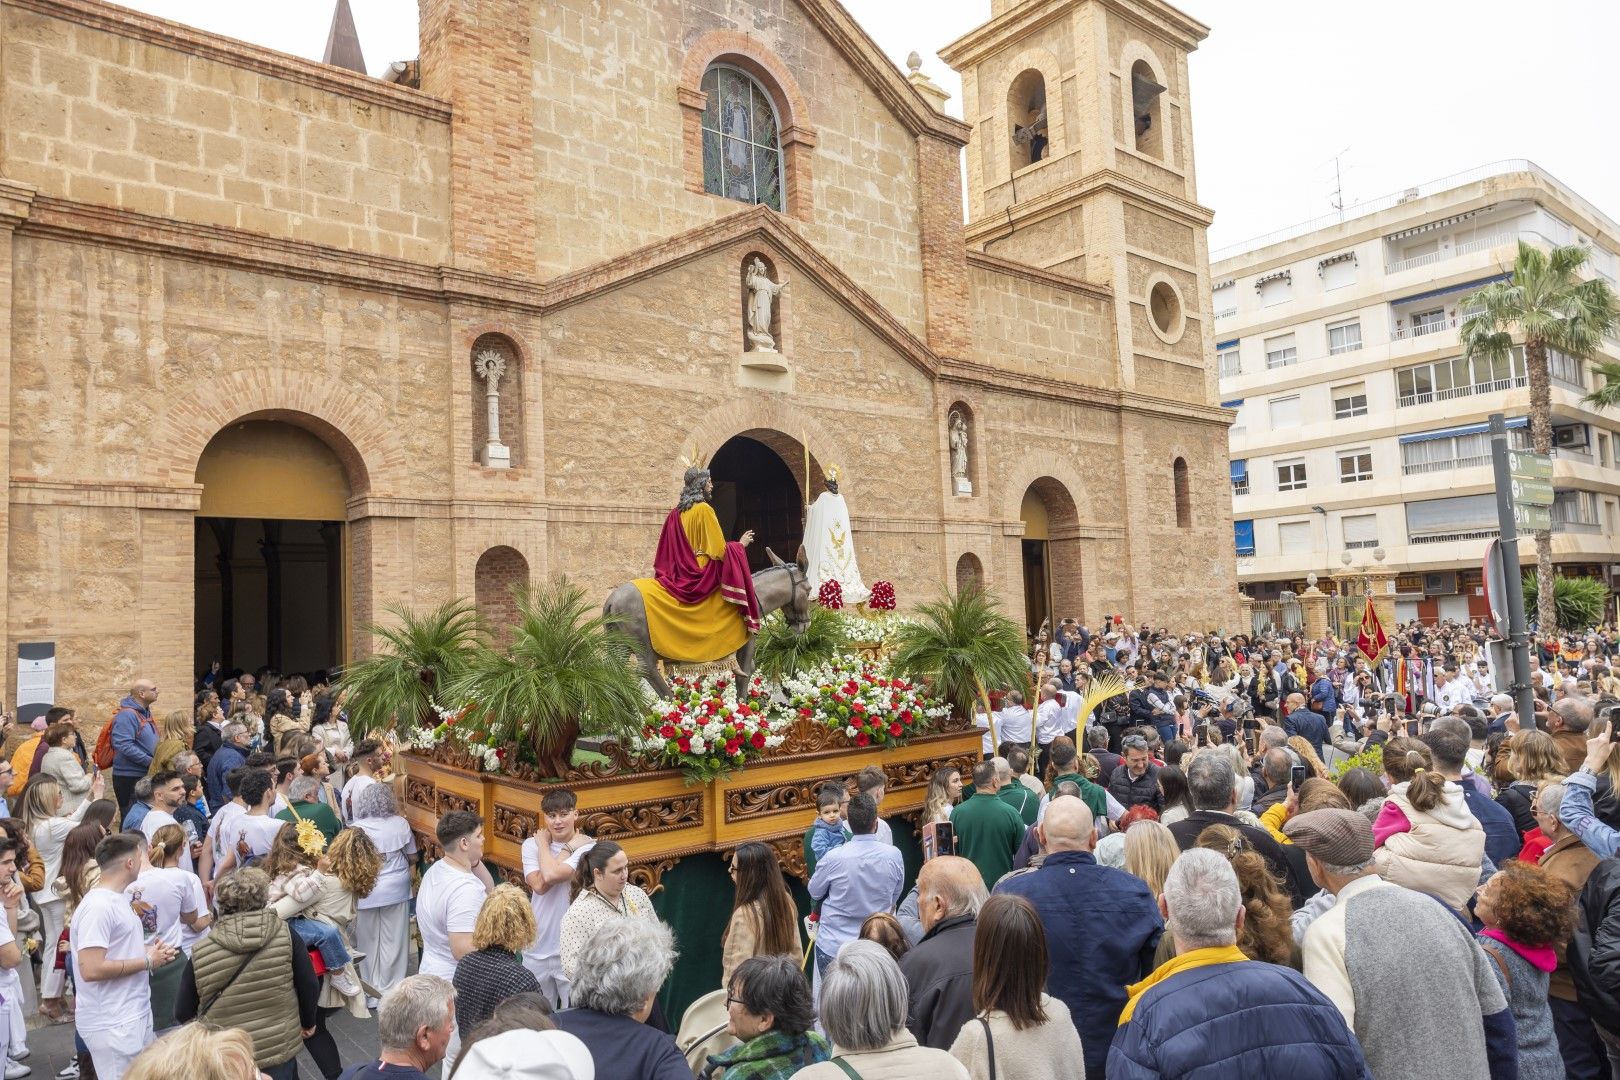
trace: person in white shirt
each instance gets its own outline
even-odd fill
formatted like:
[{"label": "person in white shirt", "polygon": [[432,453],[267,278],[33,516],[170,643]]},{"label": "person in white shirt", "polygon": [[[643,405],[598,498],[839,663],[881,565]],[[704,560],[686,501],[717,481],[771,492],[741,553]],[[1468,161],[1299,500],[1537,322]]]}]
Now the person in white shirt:
[{"label": "person in white shirt", "polygon": [[1007,692],[1006,698],[1007,704],[996,713],[997,725],[997,738],[1003,743],[1009,742],[1027,745],[1030,740],[1033,715],[1025,706],[1022,693],[1016,690]]},{"label": "person in white shirt", "polygon": [[560,928],[570,902],[571,884],[576,875],[581,857],[594,846],[594,840],[577,830],[577,799],[573,792],[561,788],[547,791],[540,805],[546,828],[525,840],[521,849],[523,873],[531,892],[530,901],[538,929],[534,941],[521,958],[556,1011],[568,1007],[570,982],[562,973],[560,954]]},{"label": "person in white shirt", "polygon": [[152,909],[152,925],[142,924],[150,939],[159,939],[189,955],[192,946],[207,933],[213,919],[198,875],[180,868],[181,857],[190,845],[180,825],[171,824],[154,831],[149,843],[147,865],[125,891],[139,917],[143,903]]},{"label": "person in white shirt", "polygon": [[290,805],[289,792],[292,781],[299,775],[297,758],[283,757],[277,759],[271,768],[274,786],[274,796],[267,812],[269,817],[274,818]]},{"label": "person in white shirt", "polygon": [[70,940],[77,988],[76,1032],[88,1047],[99,1080],[120,1080],[130,1063],[153,1038],[149,977],[152,971],[173,959],[176,949],[159,939],[146,944],[142,926],[123,891],[137,878],[141,852],[137,839],[113,833],[100,841],[94,854],[101,878],[75,909]]},{"label": "person in white shirt", "polygon": [[157,830],[169,825],[178,825],[187,836],[187,842],[178,854],[180,869],[188,873],[194,872],[192,845],[196,838],[190,835],[188,827],[180,825],[173,813],[184,799],[184,785],[179,773],[165,770],[152,777],[153,790],[150,804],[151,808],[141,822],[141,830],[150,844]]},{"label": "person in white shirt", "polygon": [[381,744],[375,740],[366,739],[354,747],[352,761],[355,772],[344,785],[340,798],[342,817],[347,824],[355,821],[357,796],[368,786],[377,782],[375,775],[381,764]]},{"label": "person in white shirt", "polygon": [[1040,700],[1035,713],[1035,738],[1040,751],[1036,770],[1043,774],[1052,740],[1063,734],[1063,706],[1058,700],[1062,693],[1054,681],[1041,686]]},{"label": "person in white shirt", "polygon": [[[408,858],[418,851],[409,822],[399,814],[392,787],[376,781],[361,790],[353,802],[355,818],[353,825],[368,835],[383,861],[373,891],[356,903],[355,942],[365,955],[359,964],[364,983],[383,993],[406,978],[410,939],[410,902],[412,882]],[[368,999],[367,1008],[376,1007],[376,999]]]},{"label": "person in white shirt", "polygon": [[[25,900],[25,889],[16,876],[17,842],[0,839],[0,910],[0,983],[0,999],[5,1002],[22,1001],[24,993],[20,973],[24,958],[17,941],[17,920]],[[13,1023],[13,1009],[0,1006],[0,1059],[7,1075],[26,1075],[18,1061],[30,1053],[25,1040],[26,1028]]]},{"label": "person in white shirt", "polygon": [[252,769],[242,780],[239,793],[246,807],[245,813],[231,824],[230,831],[223,835],[223,856],[215,871],[216,879],[234,867],[248,864],[267,855],[276,836],[282,828],[293,826],[269,815],[274,789],[269,774],[261,769]]},{"label": "person in white shirt", "polygon": [[[474,931],[483,902],[495,885],[482,861],[484,840],[481,817],[471,811],[449,811],[439,817],[435,836],[444,853],[423,875],[417,892],[416,917],[423,948],[418,973],[435,975],[452,982],[460,959],[474,950]],[[459,1033],[455,1034],[445,1056],[453,1062],[460,1050]]]},{"label": "person in white shirt", "polygon": [[197,872],[208,895],[212,896],[212,884],[216,876],[215,869],[223,859],[228,837],[234,835],[232,826],[247,810],[240,794],[240,783],[250,770],[247,766],[242,766],[231,771],[226,778],[230,799],[215,812],[209,823],[207,835],[197,862]]}]

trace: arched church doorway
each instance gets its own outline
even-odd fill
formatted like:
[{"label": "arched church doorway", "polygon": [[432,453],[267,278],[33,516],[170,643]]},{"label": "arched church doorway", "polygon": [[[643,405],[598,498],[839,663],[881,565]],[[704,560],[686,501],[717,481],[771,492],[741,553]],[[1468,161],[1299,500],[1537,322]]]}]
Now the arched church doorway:
[{"label": "arched church doorway", "polygon": [[[713,456],[708,465],[714,485],[713,507],[727,540],[738,540],[743,532],[752,529],[757,536],[748,551],[750,567],[755,572],[768,566],[767,546],[784,560],[791,560],[802,542],[804,506],[802,476],[805,466],[802,444],[777,432],[752,431],[729,439]],[[812,476],[819,475],[816,464],[811,461]]]},{"label": "arched church doorway", "polygon": [[267,668],[289,674],[332,670],[344,662],[347,650],[347,503],[352,487],[342,461],[320,437],[294,424],[272,420],[246,420],[221,430],[208,444],[198,462],[195,480],[204,486],[195,527],[195,651],[197,670],[204,670],[217,658],[227,671]]},{"label": "arched church doorway", "polygon": [[1025,491],[1019,512],[1025,529],[1021,546],[1027,632],[1033,637],[1042,625],[1066,617],[1083,618],[1081,566],[1078,513],[1072,497],[1062,482],[1050,477],[1040,477]]}]

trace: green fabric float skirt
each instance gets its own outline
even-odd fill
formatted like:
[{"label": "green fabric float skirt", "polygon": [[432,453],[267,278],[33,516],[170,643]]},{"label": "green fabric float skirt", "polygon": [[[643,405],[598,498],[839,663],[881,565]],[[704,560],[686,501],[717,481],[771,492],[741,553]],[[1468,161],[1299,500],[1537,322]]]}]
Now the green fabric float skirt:
[{"label": "green fabric float skirt", "polygon": [[149,977],[154,1031],[161,1032],[178,1024],[175,1014],[177,996],[188,957],[180,951],[170,962],[154,970]]}]

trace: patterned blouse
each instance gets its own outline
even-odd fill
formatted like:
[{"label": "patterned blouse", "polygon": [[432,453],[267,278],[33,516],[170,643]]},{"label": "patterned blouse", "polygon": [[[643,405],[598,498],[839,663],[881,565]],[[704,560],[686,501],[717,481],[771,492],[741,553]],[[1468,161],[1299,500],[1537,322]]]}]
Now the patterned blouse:
[{"label": "patterned blouse", "polygon": [[618,917],[636,917],[657,921],[657,916],[650,899],[644,890],[633,884],[626,883],[617,904],[612,903],[594,889],[587,889],[578,895],[567,910],[561,925],[561,964],[564,977],[574,981],[579,954],[594,931]]}]

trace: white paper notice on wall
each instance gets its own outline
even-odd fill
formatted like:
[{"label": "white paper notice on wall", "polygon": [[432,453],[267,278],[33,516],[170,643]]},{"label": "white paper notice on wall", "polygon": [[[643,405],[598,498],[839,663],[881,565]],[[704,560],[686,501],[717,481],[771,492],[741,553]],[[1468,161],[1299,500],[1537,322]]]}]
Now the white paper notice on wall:
[{"label": "white paper notice on wall", "polygon": [[37,718],[43,717],[54,703],[55,695],[56,651],[54,642],[20,643],[17,648],[16,719],[19,724],[28,724]]}]

